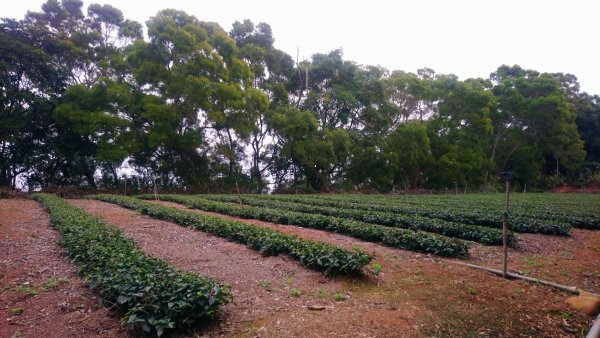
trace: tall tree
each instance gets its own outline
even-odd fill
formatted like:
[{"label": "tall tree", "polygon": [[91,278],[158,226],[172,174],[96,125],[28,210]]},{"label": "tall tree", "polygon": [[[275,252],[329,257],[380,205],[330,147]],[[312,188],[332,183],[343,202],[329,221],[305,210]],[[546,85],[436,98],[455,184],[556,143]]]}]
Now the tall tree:
[{"label": "tall tree", "polygon": [[[67,74],[65,69],[55,62],[52,53],[57,44],[56,35],[47,30],[33,27],[25,22],[5,19],[0,22],[0,186],[8,186],[15,188],[17,184],[32,185],[31,176],[36,176],[35,167],[49,160],[52,150],[45,140],[51,132],[53,102],[65,88]],[[23,175],[26,182],[18,182],[17,179]]]},{"label": "tall tree", "polygon": [[[133,40],[141,38],[141,25],[124,19],[122,14],[119,10],[109,6],[91,5],[88,10],[88,17],[84,16],[81,1],[71,0],[50,0],[42,6],[42,12],[29,12],[23,22],[33,30],[51,33],[55,41],[51,48],[52,63],[61,69],[64,75],[66,84],[73,86],[73,90],[57,95],[53,102],[58,105],[48,125],[49,131],[44,142],[50,149],[48,156],[43,160],[37,161],[36,180],[42,186],[52,183],[60,185],[71,184],[77,185],[83,184],[96,187],[95,175],[99,164],[108,164],[112,169],[121,163],[109,163],[98,158],[99,145],[90,128],[102,124],[103,113],[100,107],[90,107],[91,101],[83,102],[88,97],[69,94],[100,91],[113,79],[127,77],[122,70],[123,63],[122,48]],[[81,121],[87,121],[89,126],[81,129]]]},{"label": "tall tree", "polygon": [[251,72],[247,64],[240,59],[235,41],[218,25],[199,21],[194,17],[180,11],[163,10],[147,22],[150,42],[137,41],[132,47],[128,59],[132,66],[136,87],[142,94],[137,120],[143,155],[136,158],[136,165],[143,167],[150,167],[161,176],[161,181],[166,186],[177,182],[191,186],[205,186],[209,178],[208,140],[204,138],[208,129],[213,130],[218,138],[214,145],[215,155],[220,156],[228,163],[227,174],[232,175],[239,170],[240,140],[249,138],[257,110],[262,109],[266,101],[263,94],[250,86]]},{"label": "tall tree", "polygon": [[423,169],[431,157],[430,143],[424,123],[419,121],[410,121],[405,123],[398,125],[397,129],[391,134],[387,142],[387,149],[390,154],[391,164],[389,170],[393,172],[394,176],[394,185],[401,183],[405,191],[418,188],[422,174]]},{"label": "tall tree", "polygon": [[402,71],[394,71],[389,78],[385,79],[387,84],[386,89],[388,99],[394,107],[398,110],[398,114],[391,121],[391,127],[396,127],[401,120],[405,122],[411,119],[418,119],[421,121],[428,118],[433,111],[431,106],[433,91],[432,86],[432,78],[424,78],[416,74]]},{"label": "tall tree", "polygon": [[252,131],[248,141],[251,153],[251,161],[250,174],[257,191],[265,191],[266,183],[263,177],[279,155],[277,151],[281,148],[275,146],[272,141],[274,137],[269,121],[275,111],[286,109],[290,105],[287,86],[295,73],[293,61],[290,55],[273,47],[274,40],[270,26],[263,22],[255,26],[250,20],[244,20],[242,24],[236,20],[230,33],[239,48],[239,56],[249,65],[252,72],[252,87],[267,95],[255,102],[253,114],[254,118]]},{"label": "tall tree", "polygon": [[[511,67],[507,66],[502,66],[490,76],[494,84],[493,90],[498,102],[498,109],[492,116],[494,128],[494,134],[491,151],[491,158],[496,164],[496,172],[510,169],[507,165],[515,152],[527,142],[533,143],[545,159],[545,174],[553,173],[558,176],[562,168],[568,171],[576,170],[585,156],[585,152],[575,124],[576,113],[573,105],[569,103],[568,93],[561,88],[561,82],[551,74],[541,74],[537,72],[523,69],[516,65]],[[503,154],[498,153],[500,142],[512,144],[505,149]],[[503,157],[503,161],[496,161],[499,157]],[[522,137],[513,137],[519,133]],[[510,139],[506,139],[510,135],[514,135]]]},{"label": "tall tree", "polygon": [[484,177],[484,172],[489,169],[491,162],[485,158],[489,145],[488,139],[492,131],[490,112],[495,106],[495,100],[490,91],[486,89],[486,83],[479,79],[471,79],[464,81],[460,81],[453,75],[438,75],[432,85],[434,90],[435,112],[427,123],[432,153],[434,160],[433,165],[428,172],[428,176],[438,187],[457,184],[476,186],[480,185]]},{"label": "tall tree", "polygon": [[584,146],[586,153],[586,160],[592,162],[600,162],[600,96],[596,95],[591,95],[586,93],[582,93],[577,96],[575,108],[577,112],[576,122],[580,135],[584,142]]},{"label": "tall tree", "polygon": [[320,130],[316,119],[312,113],[291,108],[287,111],[274,114],[272,124],[277,133],[278,141],[282,150],[282,154],[290,159],[290,164],[301,173],[306,180],[307,186],[317,191],[328,190],[331,182],[331,178],[336,175],[346,162],[349,146],[349,138],[347,132],[340,128]]}]

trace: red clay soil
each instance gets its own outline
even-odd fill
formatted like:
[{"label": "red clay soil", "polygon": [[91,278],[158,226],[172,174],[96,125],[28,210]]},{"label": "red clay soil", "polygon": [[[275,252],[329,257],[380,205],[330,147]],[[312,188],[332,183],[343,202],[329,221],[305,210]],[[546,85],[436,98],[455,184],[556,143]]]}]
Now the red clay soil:
[{"label": "red clay soil", "polygon": [[[110,224],[122,230],[126,236],[133,238],[146,253],[163,259],[181,269],[212,277],[231,286],[235,301],[225,307],[221,322],[202,333],[214,336],[256,336],[288,337],[311,336],[351,336],[358,332],[365,336],[394,336],[401,332],[401,336],[418,336],[418,321],[408,320],[428,315],[417,311],[411,306],[403,306],[390,312],[407,319],[382,323],[378,323],[382,318],[368,310],[374,306],[381,307],[385,302],[378,305],[366,304],[353,296],[352,287],[365,285],[369,287],[375,286],[376,282],[347,279],[329,279],[317,272],[303,268],[288,256],[264,257],[256,251],[211,235],[166,222],[139,215],[134,212],[104,202],[89,200],[70,200],[71,204],[102,218]],[[297,297],[293,290],[299,291]]]},{"label": "red clay soil", "polygon": [[582,187],[580,186],[568,186],[564,185],[566,186],[559,186],[555,188],[549,190],[549,192],[562,193],[600,193],[600,185],[591,185]]},{"label": "red clay soil", "polygon": [[[265,257],[241,245],[170,223],[156,220],[113,205],[97,201],[72,200],[71,203],[105,219],[108,223],[121,229],[149,254],[162,258],[181,269],[212,277],[230,285],[236,301],[226,306],[216,323],[187,332],[186,336],[269,337],[337,337],[502,336],[506,337],[533,336],[556,337],[583,336],[592,318],[569,309],[563,302],[569,295],[546,287],[515,281],[506,281],[486,273],[454,265],[430,256],[392,249],[346,237],[315,230],[250,221],[257,225],[273,227],[306,238],[316,239],[349,248],[356,247],[375,254],[383,271],[377,276],[366,271],[363,277],[326,278],[316,272],[303,268],[286,256]],[[48,224],[47,217],[37,203],[25,200],[0,200],[0,292],[1,308],[0,337],[10,337],[18,332],[24,337],[126,336],[132,333],[121,329],[118,316],[106,307],[97,305],[98,299],[75,274],[75,270],[55,243],[60,236]],[[492,252],[476,246],[473,261],[491,263]],[[525,256],[545,252],[544,239],[537,244],[519,248]],[[574,246],[589,247],[589,243],[581,245],[581,240],[587,240],[589,234],[582,232],[582,237],[574,236]],[[570,246],[572,262],[585,256]],[[567,254],[559,255],[561,264],[569,262]],[[31,295],[31,289],[37,290],[37,295]]]},{"label": "red clay soil", "polygon": [[[509,269],[520,274],[582,289],[600,294],[600,231],[596,231],[580,229],[572,229],[570,237],[565,237],[536,234],[519,234],[519,242],[516,247],[509,249]],[[470,262],[488,267],[501,269],[502,248],[474,244],[470,251],[471,255]]]},{"label": "red clay soil", "polygon": [[[509,248],[509,269],[517,273],[565,285],[578,287],[586,291],[600,293],[600,231],[577,229],[572,229],[571,236],[565,237],[534,234],[518,234],[519,242],[515,248]],[[180,204],[164,201],[152,202],[189,211],[194,211],[271,228],[278,231],[299,236],[303,238],[327,242],[350,249],[357,245],[356,240],[350,237],[332,233],[307,229],[294,226],[276,224],[249,219],[241,219],[215,213],[190,209]],[[501,269],[502,255],[502,246],[486,246],[473,242],[470,251],[470,259],[461,261],[491,268]],[[363,251],[378,254],[372,250],[386,249],[378,245],[362,241],[360,245]],[[389,254],[398,250],[387,249]]]},{"label": "red clay soil", "polygon": [[[563,301],[571,295],[546,287],[518,281],[507,281],[487,273],[447,263],[443,260],[420,254],[388,248],[337,234],[291,226],[278,225],[252,220],[240,220],[255,225],[266,226],[307,239],[314,239],[348,248],[357,248],[377,255],[376,262],[382,266],[382,272],[376,276],[368,272],[366,277],[325,278],[318,273],[303,268],[285,256],[265,258],[243,246],[166,222],[158,221],[103,202],[78,200],[71,203],[93,214],[100,216],[132,237],[148,253],[165,259],[179,268],[210,276],[231,285],[237,302],[226,307],[221,323],[201,332],[207,335],[278,337],[309,336],[364,336],[391,337],[440,336],[484,336],[525,337],[534,336],[557,337],[581,336],[588,328],[592,318],[569,309]],[[291,296],[292,287],[299,291],[299,297]],[[161,204],[187,209],[177,204],[161,202]]]},{"label": "red clay soil", "polygon": [[0,337],[119,337],[130,336],[129,332],[121,328],[121,322],[118,314],[99,304],[99,299],[93,291],[86,287],[84,281],[78,277],[74,265],[68,262],[63,251],[56,243],[61,235],[51,227],[44,211],[38,203],[23,199],[0,199]]}]

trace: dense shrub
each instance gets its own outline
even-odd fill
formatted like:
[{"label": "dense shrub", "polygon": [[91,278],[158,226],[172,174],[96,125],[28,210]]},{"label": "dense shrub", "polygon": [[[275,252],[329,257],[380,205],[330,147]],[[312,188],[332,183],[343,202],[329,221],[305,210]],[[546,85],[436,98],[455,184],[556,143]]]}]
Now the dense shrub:
[{"label": "dense shrub", "polygon": [[[443,220],[468,225],[474,225],[498,228],[502,228],[502,220],[501,213],[482,204],[472,204],[465,208],[436,200],[435,204],[421,203],[402,204],[383,201],[377,197],[363,196],[359,198],[342,198],[326,196],[320,196],[316,198],[312,196],[277,196],[278,199],[319,206],[333,206],[344,209],[352,209],[364,211],[377,211],[402,215],[411,215]],[[510,230],[516,232],[535,233],[568,236],[571,228],[569,225],[556,220],[550,221],[543,219],[523,216],[518,213],[510,213]]]},{"label": "dense shrub", "polygon": [[78,271],[88,282],[93,289],[97,290],[104,301],[114,305],[125,313],[124,321],[138,325],[146,332],[153,332],[159,336],[167,329],[178,329],[190,327],[194,323],[213,319],[219,306],[230,301],[231,295],[227,287],[212,280],[190,273],[178,272],[162,260],[146,256],[131,240],[124,237],[120,231],[108,226],[99,220],[68,204],[57,196],[45,194],[37,194],[32,197],[42,203],[49,214],[51,223],[63,236],[61,243],[66,249],[69,257],[78,267]]},{"label": "dense shrub", "polygon": [[[189,207],[209,211],[217,212],[233,216],[250,219],[255,219],[282,224],[288,224],[340,233],[368,241],[380,243],[391,247],[423,252],[450,257],[468,257],[468,244],[463,241],[426,232],[395,228],[317,214],[310,214],[285,210],[248,206],[242,207],[229,203],[211,201],[197,196],[169,195],[160,195],[161,199],[185,204]],[[142,198],[153,198],[153,196],[142,196]]]},{"label": "dense shrub", "polygon": [[[364,222],[414,230],[420,230],[473,241],[489,245],[501,245],[503,241],[501,230],[482,226],[463,224],[415,215],[346,208],[343,203],[331,203],[331,206],[322,206],[309,203],[298,203],[291,201],[272,199],[264,199],[250,195],[239,197],[229,195],[206,195],[205,199],[227,202],[237,202],[240,197],[244,204],[307,213],[316,213],[324,215],[356,220]],[[509,232],[509,243],[516,244],[516,237],[513,232]]]},{"label": "dense shrub", "polygon": [[94,195],[93,198],[108,202],[114,203],[127,208],[139,211],[144,214],[215,235],[233,241],[245,244],[250,248],[257,250],[266,255],[276,255],[280,253],[286,254],[298,261],[302,265],[323,272],[328,275],[357,273],[374,258],[370,255],[357,251],[349,251],[329,244],[301,239],[295,236],[283,234],[271,229],[225,219],[167,207],[138,200],[134,198],[112,195]]}]

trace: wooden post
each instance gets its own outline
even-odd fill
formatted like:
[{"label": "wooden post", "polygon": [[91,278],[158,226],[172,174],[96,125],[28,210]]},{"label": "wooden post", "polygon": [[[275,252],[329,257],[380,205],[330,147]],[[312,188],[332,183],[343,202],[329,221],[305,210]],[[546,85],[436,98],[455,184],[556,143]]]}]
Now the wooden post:
[{"label": "wooden post", "polygon": [[156,200],[158,200],[157,192],[156,179],[154,175],[152,176],[153,180],[153,191],[155,199]]},{"label": "wooden post", "polygon": [[509,212],[508,214],[509,206],[510,183],[510,179],[507,174],[506,180],[505,201],[505,206],[503,216],[503,229],[502,233],[503,237],[503,259],[502,274],[503,278],[507,278],[507,272],[508,254],[507,250],[508,244],[508,232]]},{"label": "wooden post", "polygon": [[237,181],[237,179],[235,182],[237,193],[238,200],[241,208],[242,210],[244,207],[243,201],[242,199],[239,188]]}]

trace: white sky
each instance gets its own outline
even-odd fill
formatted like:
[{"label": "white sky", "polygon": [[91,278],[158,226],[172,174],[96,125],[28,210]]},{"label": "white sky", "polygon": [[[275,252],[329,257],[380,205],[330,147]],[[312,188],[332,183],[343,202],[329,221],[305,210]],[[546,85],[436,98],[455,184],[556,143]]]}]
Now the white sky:
[{"label": "white sky", "polygon": [[[545,72],[571,73],[577,76],[582,90],[594,94],[600,94],[600,60],[598,56],[600,27],[600,1],[594,0],[362,0],[307,0],[299,1],[277,0],[141,0],[134,1],[118,0],[84,1],[86,7],[91,3],[109,4],[123,11],[125,17],[143,23],[161,9],[170,8],[181,9],[203,21],[216,21],[228,32],[233,21],[249,18],[255,23],[266,22],[272,27],[276,46],[296,58],[297,47],[300,51],[300,58],[309,58],[315,52],[325,53],[340,47],[344,50],[345,59],[361,64],[380,65],[390,70],[402,70],[414,72],[419,68],[428,67],[442,74],[454,73],[462,79],[472,77],[487,77],[502,64],[518,64],[524,68]],[[9,2],[5,0],[0,11],[0,17],[22,18],[28,10],[39,11],[44,0],[18,0]]]}]

